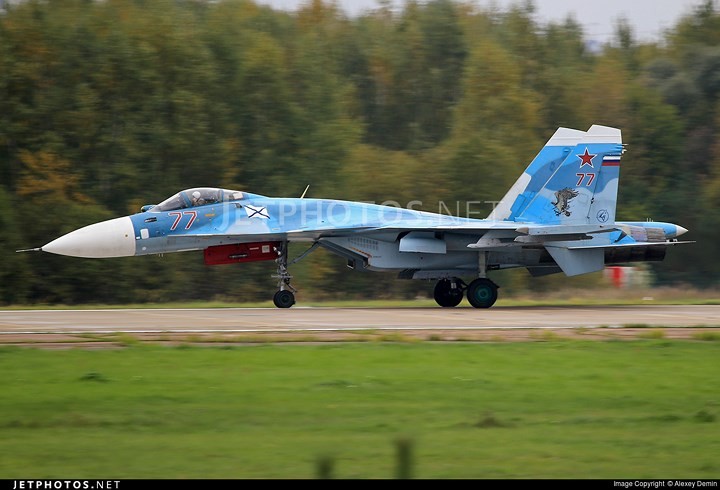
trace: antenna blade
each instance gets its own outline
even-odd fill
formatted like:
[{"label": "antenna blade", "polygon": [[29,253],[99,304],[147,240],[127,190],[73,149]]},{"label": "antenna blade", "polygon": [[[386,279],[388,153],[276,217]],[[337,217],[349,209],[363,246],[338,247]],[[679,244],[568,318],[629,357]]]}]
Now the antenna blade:
[{"label": "antenna blade", "polygon": [[304,198],[308,190],[310,185],[308,184],[305,189],[301,196],[300,197],[301,199]]}]

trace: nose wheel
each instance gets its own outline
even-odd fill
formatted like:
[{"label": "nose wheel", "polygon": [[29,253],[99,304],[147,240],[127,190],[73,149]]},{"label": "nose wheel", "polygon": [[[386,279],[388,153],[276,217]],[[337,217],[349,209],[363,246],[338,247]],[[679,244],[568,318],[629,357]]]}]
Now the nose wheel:
[{"label": "nose wheel", "polygon": [[276,307],[281,308],[288,308],[292,306],[295,302],[295,297],[292,291],[286,290],[280,290],[275,293],[273,298],[273,302]]}]

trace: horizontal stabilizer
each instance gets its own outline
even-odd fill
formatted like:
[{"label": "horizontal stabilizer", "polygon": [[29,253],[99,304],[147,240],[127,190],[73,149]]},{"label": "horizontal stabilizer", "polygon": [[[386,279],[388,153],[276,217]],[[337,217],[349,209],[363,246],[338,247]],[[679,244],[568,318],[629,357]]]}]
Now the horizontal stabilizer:
[{"label": "horizontal stabilizer", "polygon": [[604,267],[604,252],[601,248],[593,249],[569,249],[565,247],[560,247],[546,246],[546,249],[558,265],[567,276],[573,276],[602,270]]}]

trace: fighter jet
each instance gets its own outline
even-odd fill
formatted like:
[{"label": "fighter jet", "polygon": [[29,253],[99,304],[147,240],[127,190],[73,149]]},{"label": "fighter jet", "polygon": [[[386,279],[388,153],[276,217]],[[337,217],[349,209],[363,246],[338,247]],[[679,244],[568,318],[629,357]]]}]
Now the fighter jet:
[{"label": "fighter jet", "polygon": [[[434,297],[440,307],[457,307],[465,297],[476,308],[491,308],[498,296],[498,286],[486,276],[490,270],[525,267],[533,277],[563,272],[567,277],[602,270],[604,265],[663,260],[668,247],[682,243],[676,238],[688,231],[680,225],[655,221],[615,222],[620,163],[625,150],[619,129],[594,124],[586,131],[559,127],[486,219],[473,219],[368,203],[326,199],[270,197],[242,191],[204,187],[183,190],[156,205],[143,206],[140,213],[92,224],[60,237],[35,250],[76,257],[105,258],[203,250],[206,265],[273,260],[276,264],[277,291],[273,299],[277,308],[289,308],[296,302],[288,267],[320,246],[344,258],[351,270],[396,271],[399,278],[435,280]],[[288,263],[288,243],[305,241],[310,248],[294,260]]]}]

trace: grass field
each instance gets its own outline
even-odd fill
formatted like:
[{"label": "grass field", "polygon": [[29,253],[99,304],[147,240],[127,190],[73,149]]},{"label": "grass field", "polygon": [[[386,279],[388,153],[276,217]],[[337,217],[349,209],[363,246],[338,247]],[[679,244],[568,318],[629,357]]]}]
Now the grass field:
[{"label": "grass field", "polygon": [[425,342],[312,345],[268,345],[221,347],[166,347],[141,344],[115,350],[0,348],[0,478],[314,478],[319,459],[333,461],[332,476],[339,478],[394,478],[396,470],[395,453],[398,440],[410,441],[413,478],[719,478],[720,470],[718,429],[720,409],[720,342],[649,340],[634,341],[455,344]]}]

